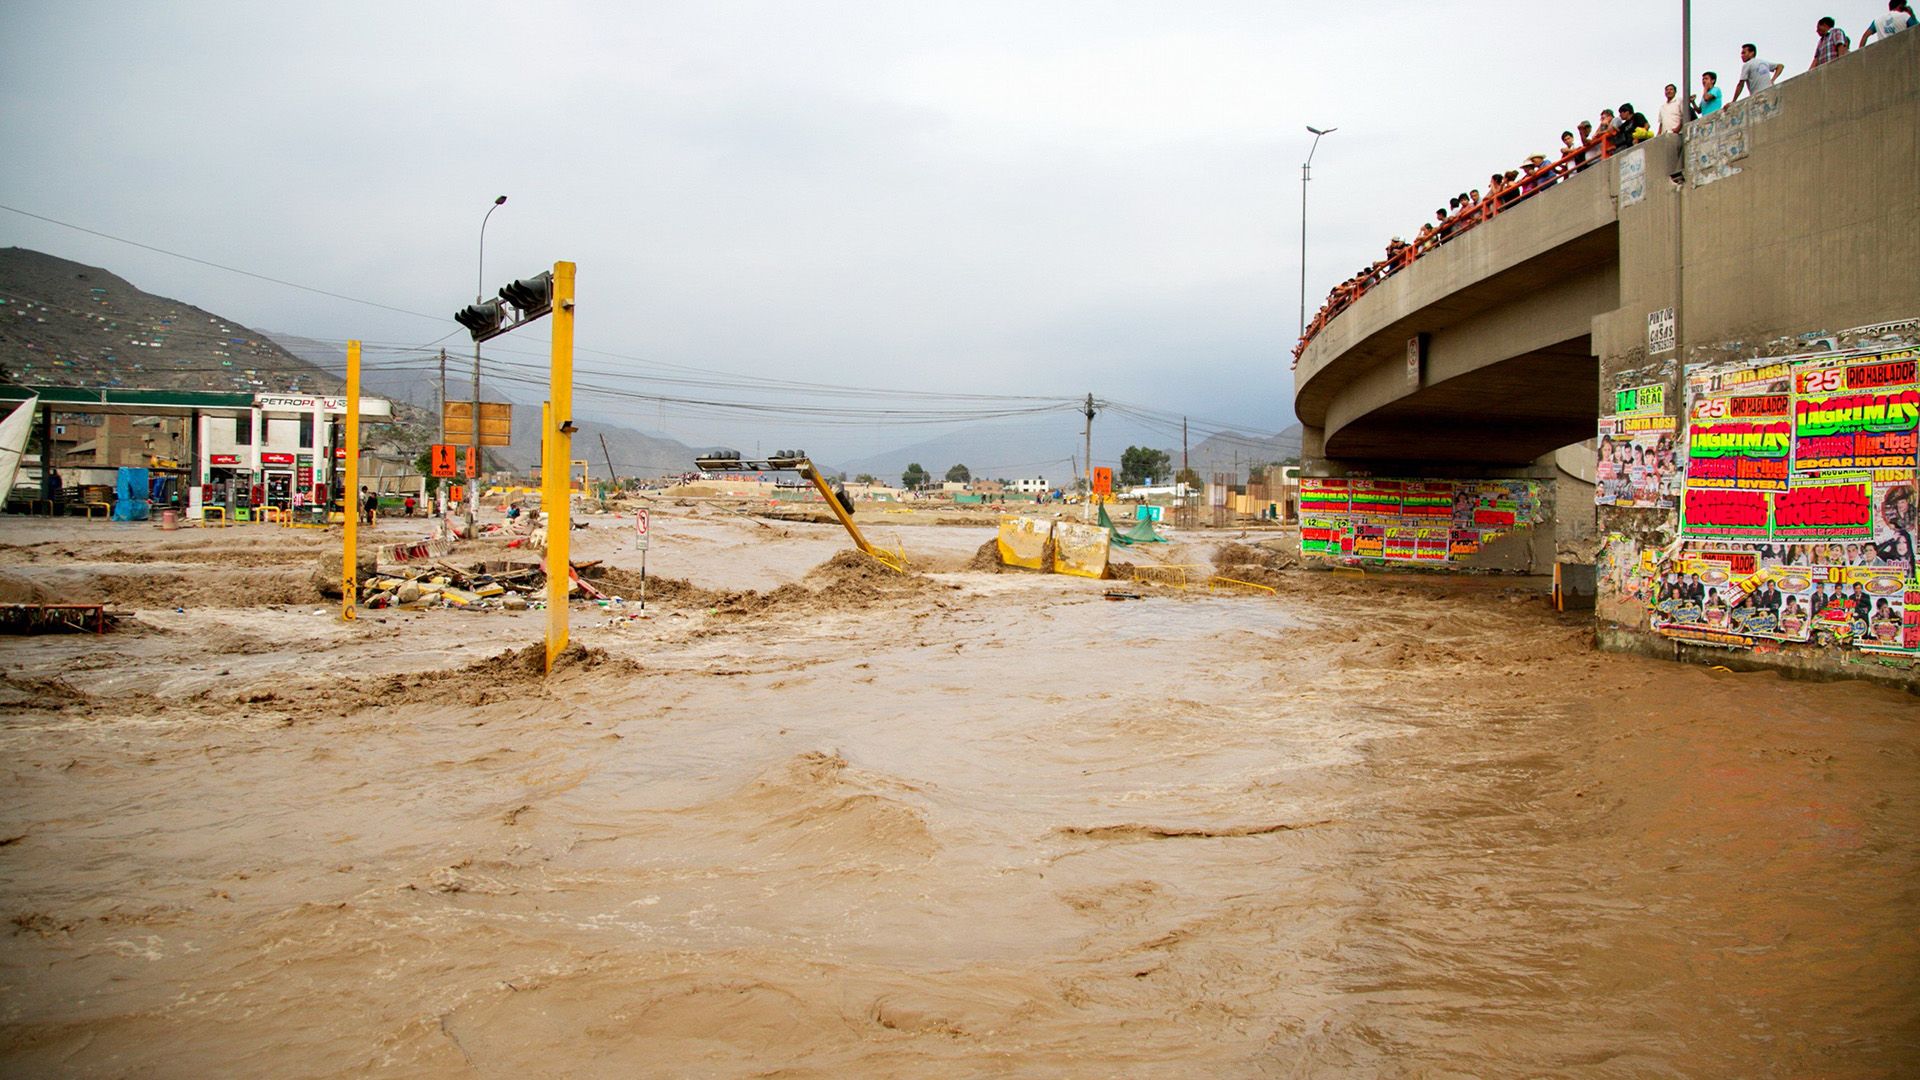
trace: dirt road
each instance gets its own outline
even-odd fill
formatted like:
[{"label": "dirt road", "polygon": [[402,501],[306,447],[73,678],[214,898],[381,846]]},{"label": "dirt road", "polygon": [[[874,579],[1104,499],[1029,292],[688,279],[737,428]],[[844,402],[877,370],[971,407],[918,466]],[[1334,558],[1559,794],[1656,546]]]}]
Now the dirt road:
[{"label": "dirt road", "polygon": [[[139,608],[139,627],[112,636],[0,640],[0,736],[8,795],[0,812],[0,1063],[14,1075],[953,1076],[1887,1076],[1920,1069],[1920,711],[1913,698],[1865,685],[1800,683],[1590,652],[1588,626],[1499,581],[1359,581],[1288,571],[1274,597],[1151,590],[1143,601],[1104,602],[1098,581],[962,570],[990,529],[899,526],[886,536],[934,574],[880,582],[847,569],[835,531],[693,508],[656,513],[648,618],[575,613],[575,652],[548,681],[533,666],[545,613],[371,612],[349,627],[299,586],[324,538],[262,528],[209,534],[10,524],[0,536],[0,591],[75,599],[87,589]],[[628,533],[601,521],[576,537],[576,556],[638,567]],[[1205,559],[1198,542],[1161,560]]]}]

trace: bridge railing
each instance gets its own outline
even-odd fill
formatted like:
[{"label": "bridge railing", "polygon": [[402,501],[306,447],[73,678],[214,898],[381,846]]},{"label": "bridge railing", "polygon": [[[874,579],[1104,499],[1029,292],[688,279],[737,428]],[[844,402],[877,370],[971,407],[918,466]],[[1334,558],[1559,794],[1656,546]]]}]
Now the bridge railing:
[{"label": "bridge railing", "polygon": [[1363,295],[1421,257],[1484,222],[1588,168],[1605,161],[1615,153],[1615,133],[1609,132],[1568,149],[1558,158],[1524,172],[1515,182],[1484,193],[1480,199],[1443,218],[1426,234],[1390,250],[1385,258],[1373,264],[1367,271],[1337,286],[1306,329],[1293,351],[1294,367],[1315,336]]}]

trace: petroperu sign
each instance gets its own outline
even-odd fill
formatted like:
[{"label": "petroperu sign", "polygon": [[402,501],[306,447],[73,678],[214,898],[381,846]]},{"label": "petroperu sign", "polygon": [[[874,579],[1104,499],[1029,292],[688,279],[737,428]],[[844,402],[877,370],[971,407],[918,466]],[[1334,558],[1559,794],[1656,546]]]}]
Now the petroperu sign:
[{"label": "petroperu sign", "polygon": [[326,413],[345,413],[345,396],[330,397],[265,394],[260,394],[255,397],[256,408],[272,411],[310,412],[322,407]]},{"label": "petroperu sign", "polygon": [[[255,398],[255,407],[263,411],[278,412],[312,413],[317,409],[327,415],[343,415],[347,409],[345,396],[311,396],[276,394],[257,394]],[[362,415],[384,417],[392,415],[391,402],[385,399],[369,397],[364,395],[360,398]]]}]

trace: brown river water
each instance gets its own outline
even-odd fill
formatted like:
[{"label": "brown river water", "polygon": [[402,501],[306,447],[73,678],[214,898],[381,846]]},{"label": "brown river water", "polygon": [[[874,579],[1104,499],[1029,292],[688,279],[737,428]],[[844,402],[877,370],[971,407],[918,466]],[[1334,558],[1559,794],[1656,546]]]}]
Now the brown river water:
[{"label": "brown river water", "polygon": [[[1546,611],[1533,589],[1495,581],[1363,581],[1289,571],[1273,596],[1163,592],[1113,604],[1098,581],[958,570],[987,531],[925,528],[904,543],[944,573],[880,583],[834,563],[831,533],[698,519],[663,521],[665,580],[646,620],[576,614],[577,653],[544,682],[517,650],[540,638],[543,614],[375,613],[348,628],[316,602],[223,606],[169,584],[311,558],[264,543],[199,567],[162,548],[111,567],[53,547],[0,550],[1,586],[76,589],[106,573],[143,574],[140,626],[110,637],[1,640],[0,1065],[9,1076],[569,1076],[1870,1077],[1920,1072],[1920,699],[1861,683],[1798,682],[1591,652],[1589,621]],[[750,597],[715,594],[751,558]]]}]

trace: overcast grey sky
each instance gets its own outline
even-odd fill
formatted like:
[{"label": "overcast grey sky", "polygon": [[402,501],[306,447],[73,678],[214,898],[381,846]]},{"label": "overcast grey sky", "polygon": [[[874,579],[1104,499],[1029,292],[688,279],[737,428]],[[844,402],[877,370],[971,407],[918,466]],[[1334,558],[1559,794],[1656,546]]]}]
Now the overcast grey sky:
[{"label": "overcast grey sky", "polygon": [[[1303,124],[1339,127],[1315,155],[1307,306],[1399,232],[1408,235],[1448,196],[1557,143],[1560,130],[1628,98],[1649,113],[1679,70],[1679,0],[1605,3],[907,3],[40,3],[12,0],[0,49],[0,203],[146,243],[432,316],[417,318],[288,290],[0,212],[0,241],[107,267],[142,286],[262,327],[326,338],[426,344],[453,329],[449,314],[472,297],[480,220],[497,193],[511,196],[487,227],[487,289],[569,258],[580,266],[579,345],[639,359],[582,358],[587,365],[649,373],[647,361],[817,382],[963,392],[1103,395],[1272,432],[1291,423],[1289,360],[1297,319]],[[1695,71],[1716,68],[1730,93],[1745,40],[1796,75],[1808,66],[1816,17],[1832,13],[1855,38],[1883,0],[1694,2]],[[822,432],[840,455],[916,440],[926,433],[861,427]],[[691,440],[702,425],[658,409],[635,418]],[[538,353],[544,333],[501,345]]]}]

